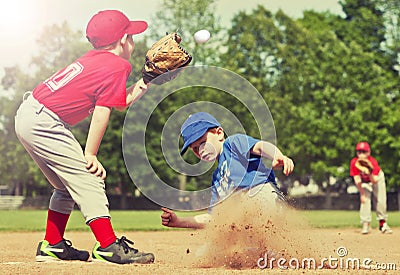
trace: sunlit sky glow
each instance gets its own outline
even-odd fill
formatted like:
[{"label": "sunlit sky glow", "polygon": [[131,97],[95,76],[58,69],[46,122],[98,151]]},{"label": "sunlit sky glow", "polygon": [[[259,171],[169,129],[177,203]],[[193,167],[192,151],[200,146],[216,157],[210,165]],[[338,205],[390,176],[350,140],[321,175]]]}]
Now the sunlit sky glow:
[{"label": "sunlit sky glow", "polygon": [[[3,73],[2,68],[6,66],[20,65],[22,68],[27,67],[31,57],[37,54],[38,50],[35,41],[39,36],[45,25],[58,24],[67,21],[73,30],[84,30],[88,21],[93,14],[100,10],[107,9],[119,9],[133,19],[138,19],[150,21],[155,12],[159,10],[162,0],[75,0],[2,0],[0,10],[0,38],[2,42],[0,65],[0,77]],[[250,11],[256,8],[258,4],[264,5],[268,9],[275,13],[279,8],[290,16],[297,17],[301,17],[304,10],[328,11],[339,14],[341,13],[341,8],[337,0],[217,0],[217,13],[221,18],[221,23],[227,25],[229,24],[232,17],[238,12],[242,10]]]}]

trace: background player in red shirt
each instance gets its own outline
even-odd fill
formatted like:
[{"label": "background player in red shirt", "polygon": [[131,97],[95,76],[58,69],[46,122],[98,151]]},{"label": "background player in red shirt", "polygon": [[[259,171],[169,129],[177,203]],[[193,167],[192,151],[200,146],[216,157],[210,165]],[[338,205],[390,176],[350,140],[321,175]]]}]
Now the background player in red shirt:
[{"label": "background player in red shirt", "polygon": [[[130,21],[122,12],[114,10],[104,10],[94,15],[87,24],[86,36],[94,48],[68,66],[59,71],[39,85],[24,100],[17,112],[15,126],[17,136],[54,188],[50,201],[44,240],[39,243],[36,256],[36,261],[61,260],[75,260],[88,261],[89,253],[72,247],[71,242],[64,239],[64,232],[71,212],[76,203],[90,227],[97,241],[92,253],[93,259],[121,264],[130,263],[149,263],[154,261],[154,254],[141,252],[127,245],[132,243],[124,237],[117,238],[111,225],[108,200],[105,193],[105,185],[106,171],[96,156],[104,133],[107,127],[112,108],[122,110],[137,100],[146,93],[148,87],[141,79],[130,87],[126,89],[126,83],[131,71],[129,60],[134,48],[133,35],[144,32],[147,28],[146,21]],[[91,122],[84,151],[71,132],[70,127],[92,114]]]},{"label": "background player in red shirt", "polygon": [[[379,230],[383,233],[392,233],[392,231],[386,222],[388,216],[386,212],[387,207],[386,200],[386,189],[385,176],[376,159],[370,155],[371,151],[370,146],[367,142],[359,142],[356,146],[356,157],[353,158],[350,163],[350,176],[352,176],[360,194],[360,217],[362,225],[362,234],[367,234],[369,233],[371,218],[371,195],[373,195],[373,199],[376,207],[376,214],[379,221]],[[358,158],[368,159],[372,165],[373,169],[370,173],[368,170],[362,171],[356,167],[356,162]]]}]

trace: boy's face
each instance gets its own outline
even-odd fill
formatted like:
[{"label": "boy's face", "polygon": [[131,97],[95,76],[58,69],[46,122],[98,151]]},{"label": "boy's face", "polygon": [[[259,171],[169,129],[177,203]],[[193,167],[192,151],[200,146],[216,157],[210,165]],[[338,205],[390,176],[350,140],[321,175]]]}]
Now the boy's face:
[{"label": "boy's face", "polygon": [[356,153],[359,158],[365,158],[369,156],[370,156],[370,151],[362,150],[357,150]]},{"label": "boy's face", "polygon": [[224,140],[224,133],[222,128],[218,127],[213,131],[208,131],[200,138],[191,144],[189,147],[198,158],[202,160],[208,162],[214,162],[221,152],[222,148],[222,144]]}]

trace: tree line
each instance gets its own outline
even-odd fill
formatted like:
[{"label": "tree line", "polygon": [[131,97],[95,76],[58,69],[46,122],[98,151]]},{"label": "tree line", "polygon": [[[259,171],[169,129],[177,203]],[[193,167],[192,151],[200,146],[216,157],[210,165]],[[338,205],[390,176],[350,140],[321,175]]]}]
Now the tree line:
[{"label": "tree line", "polygon": [[[342,178],[348,176],[350,159],[354,156],[354,148],[357,141],[366,140],[371,144],[372,152],[385,172],[389,188],[400,187],[400,110],[399,106],[400,68],[400,3],[395,0],[340,0],[344,16],[324,12],[304,11],[302,18],[292,18],[280,10],[273,14],[266,5],[261,5],[249,12],[241,11],[234,15],[228,28],[221,26],[219,16],[215,12],[216,0],[164,0],[160,9],[149,24],[158,28],[150,28],[141,41],[135,41],[135,50],[131,60],[133,69],[128,85],[137,80],[149,45],[166,32],[176,31],[178,25],[183,39],[183,46],[194,55],[193,64],[217,66],[235,72],[249,81],[260,93],[267,104],[274,120],[277,145],[296,162],[295,172],[288,178],[277,172],[278,179],[288,186],[295,180],[313,177],[321,185],[331,177]],[[30,196],[48,192],[50,188],[44,177],[19,143],[14,132],[14,116],[25,91],[31,90],[39,83],[55,72],[73,61],[90,48],[81,32],[72,30],[65,21],[59,25],[47,26],[37,40],[41,50],[31,60],[34,73],[26,73],[18,66],[4,68],[5,74],[1,81],[1,86],[8,94],[0,100],[0,183],[8,185],[12,193]],[[239,118],[247,133],[260,138],[253,117],[235,97],[210,88],[192,87],[168,96],[157,106],[146,129],[146,149],[150,163],[161,179],[172,186],[189,190],[198,190],[210,186],[211,172],[195,177],[181,175],[168,166],[160,150],[161,137],[160,130],[174,111],[192,102],[201,101],[214,102],[230,110]],[[132,194],[136,188],[126,169],[122,151],[122,129],[126,112],[112,112],[111,119],[99,151],[99,158],[108,171],[107,187],[111,193]],[[190,38],[199,27],[210,30],[212,38],[207,44],[198,45]],[[74,127],[73,132],[84,147],[90,118]],[[197,161],[193,155],[187,154],[184,159],[191,164]],[[136,151],[133,143],[132,154]]]}]

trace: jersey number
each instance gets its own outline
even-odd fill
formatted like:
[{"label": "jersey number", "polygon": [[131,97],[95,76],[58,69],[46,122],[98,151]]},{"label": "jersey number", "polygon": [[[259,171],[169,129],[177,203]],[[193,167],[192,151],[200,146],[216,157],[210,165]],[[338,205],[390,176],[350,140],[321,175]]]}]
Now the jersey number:
[{"label": "jersey number", "polygon": [[54,92],[58,90],[64,86],[77,76],[83,71],[83,66],[78,62],[74,63],[73,63],[64,69],[58,72],[51,77],[45,81],[45,83],[52,92]]}]

